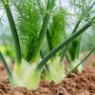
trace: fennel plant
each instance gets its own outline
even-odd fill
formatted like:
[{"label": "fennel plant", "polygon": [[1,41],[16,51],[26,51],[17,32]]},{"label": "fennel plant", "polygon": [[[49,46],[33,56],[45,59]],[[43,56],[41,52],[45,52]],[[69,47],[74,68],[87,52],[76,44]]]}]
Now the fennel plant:
[{"label": "fennel plant", "polygon": [[[35,5],[39,5],[41,1],[33,0],[32,1],[28,0],[20,0],[15,3],[14,2],[16,9],[17,7],[17,12],[18,16],[17,17],[18,23],[16,24],[15,20],[14,20],[10,6],[10,4],[9,0],[1,0],[2,3],[6,12],[6,13],[9,23],[13,39],[15,50],[15,55],[16,59],[14,68],[13,73],[11,71],[8,66],[3,57],[2,57],[2,53],[0,53],[1,55],[1,56],[0,56],[3,61],[3,63],[9,75],[10,83],[13,85],[11,86],[17,87],[15,86],[25,87],[29,89],[36,89],[38,86],[40,81],[41,73],[43,68],[46,64],[48,65],[50,60],[50,64],[52,63],[52,59],[53,57],[56,58],[55,56],[61,49],[70,43],[77,37],[84,32],[91,26],[94,24],[95,17],[93,17],[82,27],[80,29],[65,40],[61,42],[60,40],[61,38],[60,36],[64,34],[64,14],[60,15],[60,11],[58,11],[58,14],[53,16],[52,22],[50,28],[49,25],[51,18],[51,14],[52,14],[54,9],[56,6],[56,0],[46,0],[43,6],[46,9],[42,10],[38,9],[43,7],[36,7],[38,6]],[[49,29],[50,33],[50,36],[52,36],[52,40],[51,38],[50,41],[52,44],[52,48],[48,54],[42,59],[44,60],[38,60],[39,55],[41,47],[41,45],[46,34],[48,29]],[[59,62],[57,62],[57,65],[54,69],[55,72],[53,74],[55,73],[54,77],[57,78],[58,82],[62,81],[63,75],[60,81],[60,75],[58,78],[58,72],[56,75],[57,70],[62,70],[62,66],[57,68]],[[58,22],[60,27],[60,31],[58,26],[57,28],[55,23],[59,20],[58,19],[62,19],[62,23],[60,22]],[[58,36],[58,42],[56,43],[57,40],[56,37],[57,36]],[[56,30],[52,30],[52,29],[54,26]],[[62,13],[64,13],[64,10],[61,10]],[[54,60],[54,64],[56,65],[55,62],[57,60]],[[51,68],[51,73],[53,70],[53,68]],[[50,79],[54,81],[54,78],[52,78]],[[60,34],[59,36],[58,32],[59,30]],[[59,75],[63,74],[59,72]],[[57,61],[59,60],[59,57],[56,57],[58,58]],[[42,16],[41,13],[41,12],[43,12]],[[56,40],[55,42],[54,43],[54,38],[55,40]],[[56,35],[52,35],[55,33]],[[64,69],[62,72],[64,73]],[[56,19],[57,17],[57,21]],[[56,80],[55,82],[57,82]],[[60,17],[62,18],[59,18]]]},{"label": "fennel plant", "polygon": [[[51,16],[51,21],[49,25],[49,29],[47,31],[47,35],[46,33],[47,39],[49,50],[51,53],[51,49],[52,50],[61,43],[62,43],[63,40],[64,42],[65,36],[65,29],[66,19],[65,21],[66,17],[66,13],[65,9],[60,6],[61,7],[59,7],[55,9],[56,11],[54,12],[52,18]],[[51,81],[52,81],[52,80],[56,83],[60,82],[62,79],[63,81],[63,79],[65,75],[64,64],[62,63],[61,65],[60,60],[60,52],[56,53],[58,54],[55,54],[53,58],[51,58],[51,59],[48,63],[48,69],[45,70],[45,74],[44,76],[46,80]]]}]

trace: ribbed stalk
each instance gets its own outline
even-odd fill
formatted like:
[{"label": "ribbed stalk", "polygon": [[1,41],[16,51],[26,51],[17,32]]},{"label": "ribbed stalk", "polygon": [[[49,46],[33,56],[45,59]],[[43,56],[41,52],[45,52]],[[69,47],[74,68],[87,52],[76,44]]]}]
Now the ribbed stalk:
[{"label": "ribbed stalk", "polygon": [[50,16],[49,12],[48,14],[47,12],[43,20],[43,23],[41,31],[40,31],[38,39],[40,43],[39,44],[41,43],[44,36],[46,32],[49,20]]},{"label": "ribbed stalk", "polygon": [[51,12],[54,6],[55,0],[49,1],[51,0],[48,0],[46,12],[44,17],[42,27],[38,37],[39,43],[40,41],[39,45],[41,43],[44,36],[47,30],[48,25],[50,17]]},{"label": "ribbed stalk", "polygon": [[16,86],[15,85],[13,78],[12,72],[11,71],[4,57],[2,53],[0,51],[0,59],[2,60],[2,64],[3,63],[5,68],[7,72],[9,77],[9,81],[12,87]]},{"label": "ribbed stalk", "polygon": [[76,32],[81,22],[81,20],[79,19],[75,26],[74,30],[73,30],[72,34]]},{"label": "ribbed stalk", "polygon": [[46,35],[49,48],[49,52],[50,51],[53,49],[52,44],[50,38],[51,38],[50,35],[48,28],[46,34]]},{"label": "ribbed stalk", "polygon": [[13,16],[8,3],[4,3],[4,7],[6,11],[7,16],[11,30],[13,38],[15,50],[16,58],[17,63],[16,61],[16,63],[20,64],[21,62],[21,56],[20,45],[18,36],[16,26],[14,21]]}]

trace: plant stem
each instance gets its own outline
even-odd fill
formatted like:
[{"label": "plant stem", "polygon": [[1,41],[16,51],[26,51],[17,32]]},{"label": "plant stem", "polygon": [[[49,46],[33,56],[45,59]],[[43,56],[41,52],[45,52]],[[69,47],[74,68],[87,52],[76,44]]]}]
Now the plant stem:
[{"label": "plant stem", "polygon": [[45,33],[46,33],[49,21],[50,17],[50,15],[54,6],[55,0],[48,0],[47,3],[48,1],[47,6],[47,7],[45,15],[43,21],[42,27],[38,37],[38,40],[41,40],[38,42],[41,42],[43,38]]},{"label": "plant stem", "polygon": [[2,60],[2,64],[3,63],[6,70],[8,74],[10,83],[12,87],[14,86],[14,82],[12,73],[6,61],[5,60],[5,59],[2,53],[0,51],[0,59]]},{"label": "plant stem", "polygon": [[51,39],[50,34],[48,28],[46,34],[48,44],[49,50],[50,52],[52,49],[52,44],[50,40]]},{"label": "plant stem", "polygon": [[56,53],[60,50],[65,46],[71,42],[73,41],[71,40],[73,40],[81,34],[86,30],[92,25],[92,20],[95,20],[94,19],[94,18],[88,23],[77,32],[72,35],[72,36],[67,39],[62,43],[51,51],[47,56],[45,56],[43,60],[38,64],[37,69],[40,69],[41,71],[42,68],[48,60],[54,56],[55,54]]},{"label": "plant stem", "polygon": [[38,40],[40,41],[38,42],[41,42],[46,32],[49,20],[50,16],[50,14],[48,13],[46,13],[45,18],[44,16],[42,28],[39,34]]},{"label": "plant stem", "polygon": [[67,54],[66,53],[66,58],[69,64],[71,64],[71,60],[69,58]]},{"label": "plant stem", "polygon": [[4,8],[5,8],[8,19],[11,30],[13,38],[15,48],[16,60],[19,65],[21,62],[21,56],[20,45],[18,36],[16,26],[14,21],[13,16],[8,3],[6,3],[4,4]]},{"label": "plant stem", "polygon": [[[44,56],[41,50],[40,49],[40,53],[42,60],[44,57]],[[45,65],[46,70],[47,69],[49,68],[47,62]]]},{"label": "plant stem", "polygon": [[79,19],[75,26],[74,30],[73,30],[72,34],[76,32],[81,22],[81,20]]},{"label": "plant stem", "polygon": [[[60,61],[62,62],[63,59],[66,54],[67,51],[70,45],[69,43],[63,50],[63,51]],[[76,32],[81,22],[80,17],[78,21],[76,24],[72,33],[73,34]]]},{"label": "plant stem", "polygon": [[65,48],[63,48],[62,54],[60,60],[60,62],[62,62],[64,57],[66,56],[66,53],[69,47],[69,43]]}]

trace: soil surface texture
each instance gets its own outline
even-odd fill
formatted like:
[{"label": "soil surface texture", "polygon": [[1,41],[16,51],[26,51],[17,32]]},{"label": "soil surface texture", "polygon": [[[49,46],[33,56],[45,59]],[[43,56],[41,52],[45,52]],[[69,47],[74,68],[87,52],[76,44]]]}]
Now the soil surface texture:
[{"label": "soil surface texture", "polygon": [[8,77],[5,69],[3,65],[0,62],[0,95],[95,95],[95,67],[91,66],[86,69],[80,74],[76,72],[71,74],[71,75],[59,84],[55,84],[54,82],[49,83],[49,82],[43,80],[41,81],[39,86],[37,90],[33,91],[34,90],[28,90],[25,88],[18,88],[12,89],[9,84]]}]

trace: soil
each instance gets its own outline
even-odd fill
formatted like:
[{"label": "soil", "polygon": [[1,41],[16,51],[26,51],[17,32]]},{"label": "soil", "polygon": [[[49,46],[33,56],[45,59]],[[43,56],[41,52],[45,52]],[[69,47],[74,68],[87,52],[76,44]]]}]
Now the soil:
[{"label": "soil", "polygon": [[[25,88],[16,88],[12,89],[9,84],[8,77],[5,69],[3,65],[0,62],[0,95],[95,95],[95,66],[93,66],[90,64],[91,66],[86,67],[86,68],[81,74],[77,72],[72,73],[69,77],[68,75],[68,78],[64,79],[64,82],[63,80],[60,84],[56,84],[53,82],[49,83],[49,82],[43,80],[41,81],[39,86],[37,90],[33,91],[34,90],[28,90]],[[90,58],[88,62],[92,62],[90,61],[94,58]]]}]

